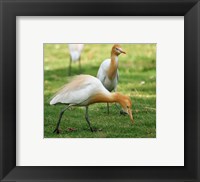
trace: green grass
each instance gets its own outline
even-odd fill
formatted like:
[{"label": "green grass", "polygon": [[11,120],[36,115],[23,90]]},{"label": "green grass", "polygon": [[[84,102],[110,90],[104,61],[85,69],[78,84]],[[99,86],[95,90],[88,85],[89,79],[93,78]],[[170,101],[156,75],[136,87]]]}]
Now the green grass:
[{"label": "green grass", "polygon": [[[128,116],[119,115],[119,111],[114,104],[110,104],[110,115],[107,114],[107,108],[105,103],[91,105],[89,108],[89,117],[93,128],[98,128],[97,132],[91,132],[86,121],[84,116],[85,112],[85,107],[76,107],[72,108],[64,113],[60,126],[62,132],[58,134],[53,133],[57,123],[60,111],[66,106],[62,105],[50,106],[49,101],[56,91],[71,79],[68,75],[69,55],[67,44],[44,44],[44,137],[47,138],[156,138],[156,44],[121,44],[122,48],[127,52],[127,55],[119,55],[119,74],[120,76],[117,91],[130,96],[133,104],[132,109],[135,123],[133,126]],[[99,66],[103,60],[110,57],[111,44],[85,44],[81,59],[82,67],[81,73],[96,76]],[[79,74],[78,63],[72,63],[72,76],[78,74]],[[75,129],[75,131],[69,131],[69,127]]]}]

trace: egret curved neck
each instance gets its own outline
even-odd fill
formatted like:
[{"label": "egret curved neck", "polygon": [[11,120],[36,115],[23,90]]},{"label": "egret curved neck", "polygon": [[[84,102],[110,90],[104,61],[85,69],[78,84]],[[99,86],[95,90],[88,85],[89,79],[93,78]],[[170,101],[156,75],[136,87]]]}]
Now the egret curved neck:
[{"label": "egret curved neck", "polygon": [[110,66],[108,72],[108,76],[110,80],[112,80],[116,77],[118,66],[118,56],[114,54],[111,54],[111,59]]},{"label": "egret curved neck", "polygon": [[113,93],[107,92],[109,93],[104,94],[106,93],[101,93],[97,94],[90,99],[90,104],[97,103],[111,103],[116,102],[121,103],[121,101],[122,99],[120,94],[118,93]]}]

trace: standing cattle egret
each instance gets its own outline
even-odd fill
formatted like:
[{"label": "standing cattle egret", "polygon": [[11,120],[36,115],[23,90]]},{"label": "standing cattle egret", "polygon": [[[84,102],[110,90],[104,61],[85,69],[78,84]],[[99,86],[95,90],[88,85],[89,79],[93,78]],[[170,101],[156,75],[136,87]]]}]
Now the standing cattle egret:
[{"label": "standing cattle egret", "polygon": [[83,49],[84,45],[85,44],[70,44],[68,45],[69,49],[70,55],[69,72],[69,75],[71,75],[71,63],[77,61],[79,61],[79,72],[81,69],[81,53]]},{"label": "standing cattle egret", "polygon": [[116,92],[115,93],[111,93],[106,89],[105,88],[100,81],[100,80],[95,77],[88,75],[80,75],[75,77],[72,81],[63,87],[54,97],[50,102],[50,105],[54,105],[59,103],[67,105],[67,107],[62,110],[60,114],[56,129],[53,131],[59,133],[59,127],[62,116],[66,109],[70,107],[71,106],[85,106],[86,108],[85,118],[89,126],[91,131],[94,131],[91,127],[90,122],[88,116],[88,106],[95,103],[111,103],[116,102],[120,104],[125,112],[129,115],[132,122],[133,124],[134,122],[132,114],[132,105],[131,101],[129,97]]},{"label": "standing cattle egret", "polygon": [[[107,90],[111,92],[112,90],[116,91],[116,89],[118,81],[119,76],[118,73],[118,57],[121,53],[126,54],[126,52],[122,50],[122,49],[119,44],[115,44],[112,48],[111,53],[111,59],[107,59],[103,61],[99,68],[97,75],[97,77],[102,83]],[[107,110],[109,114],[109,105],[107,102]]]}]

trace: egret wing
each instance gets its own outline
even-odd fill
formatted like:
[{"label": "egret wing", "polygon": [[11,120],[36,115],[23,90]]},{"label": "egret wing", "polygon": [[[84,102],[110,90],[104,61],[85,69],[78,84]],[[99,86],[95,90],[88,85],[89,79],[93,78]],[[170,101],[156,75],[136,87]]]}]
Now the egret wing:
[{"label": "egret wing", "polygon": [[105,80],[107,76],[107,72],[109,68],[110,64],[110,59],[105,59],[107,60],[104,60],[100,66],[97,74],[97,78],[104,84]]},{"label": "egret wing", "polygon": [[98,91],[99,86],[101,86],[101,84],[98,79],[97,79],[94,77],[88,77],[85,80],[86,76],[78,76],[75,80],[66,85],[65,87],[60,90],[50,102],[51,105],[59,103],[67,104],[71,104],[78,105],[89,99],[89,97],[90,97]]}]

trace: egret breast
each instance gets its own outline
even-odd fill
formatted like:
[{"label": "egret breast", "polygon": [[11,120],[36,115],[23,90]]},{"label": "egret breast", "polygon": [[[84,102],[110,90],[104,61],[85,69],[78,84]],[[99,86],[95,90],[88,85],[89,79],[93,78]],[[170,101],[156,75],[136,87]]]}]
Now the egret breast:
[{"label": "egret breast", "polygon": [[106,89],[111,92],[112,91],[116,88],[117,84],[117,78],[116,78],[112,80],[110,80],[107,76],[103,84]]},{"label": "egret breast", "polygon": [[70,53],[72,61],[76,61],[79,60],[80,54],[78,51],[74,51]]}]

